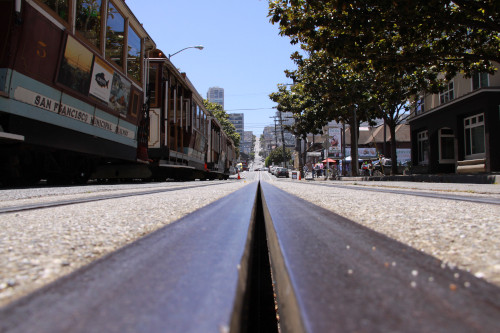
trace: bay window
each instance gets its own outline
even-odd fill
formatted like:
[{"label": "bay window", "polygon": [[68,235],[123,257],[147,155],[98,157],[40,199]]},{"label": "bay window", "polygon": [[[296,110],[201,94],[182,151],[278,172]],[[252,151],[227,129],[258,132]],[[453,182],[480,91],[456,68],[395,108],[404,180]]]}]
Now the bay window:
[{"label": "bay window", "polygon": [[448,102],[454,99],[454,84],[452,80],[451,82],[449,82],[444,91],[440,93],[440,103],[443,104]]},{"label": "bay window", "polygon": [[475,90],[481,88],[488,87],[489,83],[488,82],[488,73],[476,73],[472,75],[472,89]]}]

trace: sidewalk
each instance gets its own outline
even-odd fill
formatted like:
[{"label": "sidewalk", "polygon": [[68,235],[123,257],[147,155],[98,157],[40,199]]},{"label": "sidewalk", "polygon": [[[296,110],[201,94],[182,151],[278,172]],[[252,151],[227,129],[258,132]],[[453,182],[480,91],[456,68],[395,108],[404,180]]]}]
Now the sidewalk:
[{"label": "sidewalk", "polygon": [[[406,175],[384,176],[366,176],[350,177],[346,176],[340,177],[340,181],[399,181],[414,182],[447,183],[461,183],[484,184],[500,184],[500,174],[471,174],[467,175],[459,174],[442,174],[438,175],[434,174],[416,174],[414,175]],[[322,177],[324,179],[315,178],[315,180],[326,180]]]}]

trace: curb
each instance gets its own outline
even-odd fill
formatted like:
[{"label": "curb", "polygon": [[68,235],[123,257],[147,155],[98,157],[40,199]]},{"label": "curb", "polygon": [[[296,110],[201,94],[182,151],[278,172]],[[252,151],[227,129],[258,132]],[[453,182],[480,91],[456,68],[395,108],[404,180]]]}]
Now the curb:
[{"label": "curb", "polygon": [[340,177],[340,181],[405,181],[410,182],[451,183],[461,183],[484,184],[500,184],[500,175],[494,174],[461,175],[454,174],[446,175],[425,175],[407,175],[385,176],[376,176],[346,177]]}]

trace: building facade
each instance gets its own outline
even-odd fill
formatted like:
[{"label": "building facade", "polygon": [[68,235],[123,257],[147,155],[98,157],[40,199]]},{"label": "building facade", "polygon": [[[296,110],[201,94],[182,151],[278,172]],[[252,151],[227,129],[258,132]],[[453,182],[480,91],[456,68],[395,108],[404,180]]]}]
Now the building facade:
[{"label": "building facade", "polygon": [[229,120],[235,127],[237,133],[240,134],[241,141],[245,140],[244,139],[244,114],[242,113],[229,113],[228,116],[229,116]]},{"label": "building facade", "polygon": [[244,131],[244,136],[243,134],[242,140],[240,144],[240,151],[249,156],[253,151],[253,132],[251,131]]},{"label": "building facade", "polygon": [[207,100],[212,103],[216,103],[220,105],[224,108],[224,89],[219,87],[210,87],[207,93]]},{"label": "building facade", "polygon": [[427,95],[420,100],[410,119],[412,150],[412,163],[416,172],[427,173],[455,173],[500,172],[500,75],[493,75],[481,73],[468,78],[458,75],[449,82],[446,91],[439,94]]}]

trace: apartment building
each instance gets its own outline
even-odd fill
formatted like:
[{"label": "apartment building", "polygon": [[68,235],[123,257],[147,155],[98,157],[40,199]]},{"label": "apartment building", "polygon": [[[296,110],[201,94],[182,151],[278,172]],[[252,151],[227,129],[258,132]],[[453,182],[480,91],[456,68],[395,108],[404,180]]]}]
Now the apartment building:
[{"label": "apartment building", "polygon": [[500,74],[493,75],[481,73],[468,78],[458,75],[449,82],[445,91],[439,94],[426,95],[420,100],[409,121],[411,130],[412,154],[412,163],[416,171],[423,173],[461,173],[500,172]]}]

